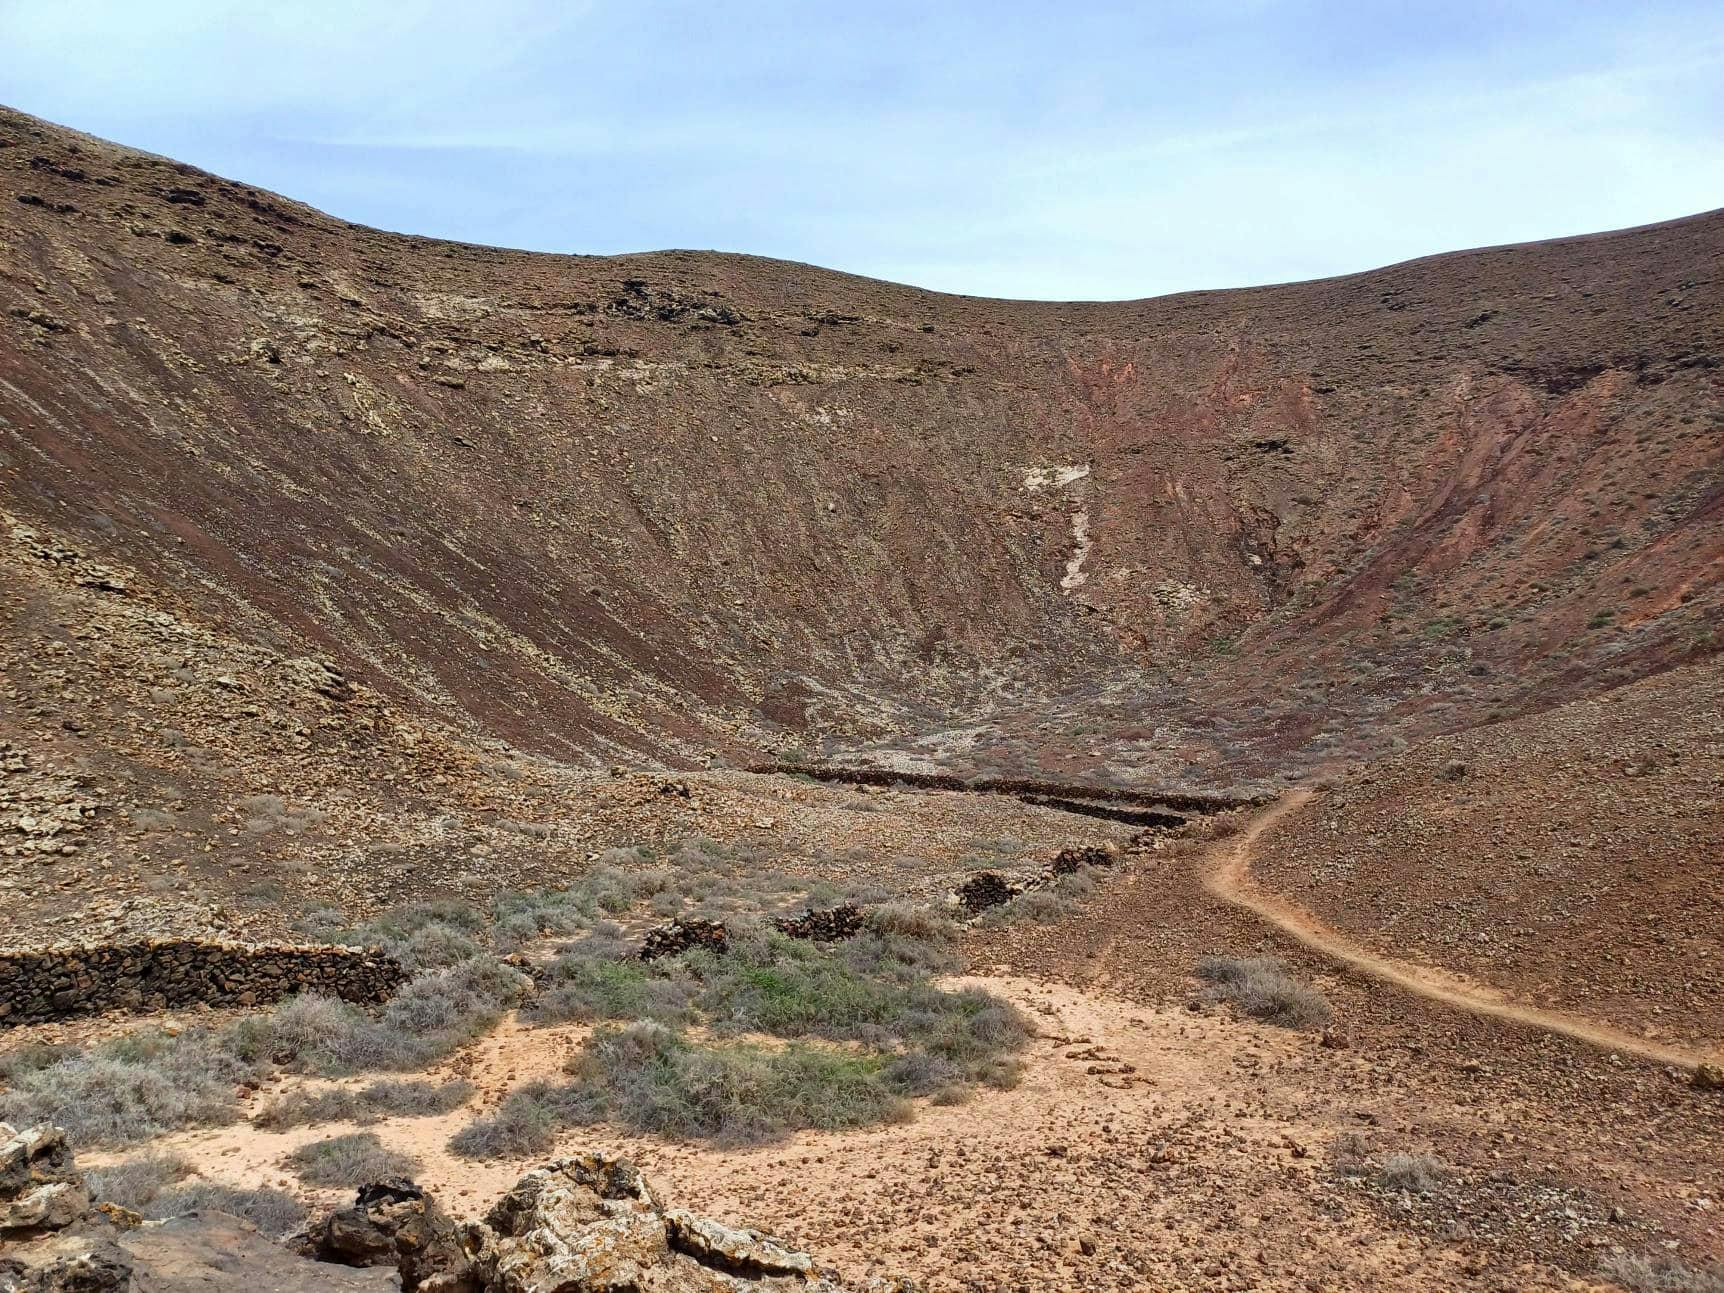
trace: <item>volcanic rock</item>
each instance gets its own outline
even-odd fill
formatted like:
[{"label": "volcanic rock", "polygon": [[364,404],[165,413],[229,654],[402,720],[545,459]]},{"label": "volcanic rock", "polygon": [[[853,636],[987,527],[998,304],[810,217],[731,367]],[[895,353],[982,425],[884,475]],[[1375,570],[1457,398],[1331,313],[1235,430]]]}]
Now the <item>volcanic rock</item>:
[{"label": "volcanic rock", "polygon": [[360,1188],[354,1204],[336,1210],[315,1230],[310,1247],[316,1259],[357,1267],[389,1266],[399,1271],[403,1290],[427,1289],[442,1293],[476,1293],[480,1286],[471,1271],[470,1259],[463,1247],[460,1229],[424,1190],[406,1178],[389,1178]]},{"label": "volcanic rock", "polygon": [[90,1198],[79,1174],[74,1170],[72,1154],[60,1128],[44,1125],[18,1131],[0,1122],[0,1234],[64,1229],[74,1223],[88,1208]]},{"label": "volcanic rock", "polygon": [[726,924],[695,917],[682,917],[648,931],[643,941],[640,958],[649,961],[703,947],[721,954],[728,950],[729,936]]}]

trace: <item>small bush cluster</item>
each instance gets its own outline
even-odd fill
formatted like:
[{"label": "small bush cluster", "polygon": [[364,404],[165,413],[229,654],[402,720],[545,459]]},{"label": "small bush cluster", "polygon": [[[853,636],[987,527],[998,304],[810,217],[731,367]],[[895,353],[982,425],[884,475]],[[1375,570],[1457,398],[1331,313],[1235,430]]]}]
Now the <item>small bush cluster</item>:
[{"label": "small bush cluster", "polygon": [[338,1136],[306,1144],[287,1155],[283,1162],[301,1180],[310,1185],[333,1187],[357,1187],[390,1176],[411,1176],[420,1169],[417,1159],[385,1148],[374,1133],[365,1132]]},{"label": "small bush cluster", "polygon": [[85,1180],[94,1201],[112,1203],[136,1212],[148,1220],[162,1220],[199,1210],[218,1210],[251,1222],[264,1234],[279,1238],[304,1224],[306,1211],[291,1195],[269,1188],[247,1189],[226,1186],[195,1178],[191,1165],[176,1156],[150,1155],[85,1172]]},{"label": "small bush cluster", "polygon": [[1209,1000],[1229,1002],[1248,1016],[1279,1026],[1295,1029],[1319,1028],[1330,1021],[1332,1012],[1327,1000],[1315,989],[1292,978],[1283,962],[1273,958],[1243,958],[1205,957],[1198,963],[1197,976],[1210,985],[1205,995]]},{"label": "small bush cluster", "polygon": [[189,1125],[217,1125],[237,1119],[236,1085],[259,1077],[259,1064],[228,1047],[213,1033],[195,1033],[172,1039],[162,1034],[120,1037],[87,1053],[79,1052],[12,1077],[9,1090],[0,1093],[0,1120],[16,1125],[57,1124],[75,1145],[125,1145]]},{"label": "small bush cluster", "polygon": [[656,971],[652,963],[584,956],[565,956],[557,960],[534,1002],[522,1012],[522,1018],[535,1024],[568,1021],[587,1023],[610,1019],[651,1019],[671,1024],[689,1021],[694,987],[688,981]]},{"label": "small bush cluster", "polygon": [[1724,1266],[1693,1267],[1677,1259],[1666,1256],[1652,1258],[1624,1253],[1607,1255],[1599,1264],[1599,1273],[1634,1293],[1724,1293]]},{"label": "small bush cluster", "polygon": [[139,1213],[165,1189],[178,1183],[194,1173],[191,1165],[179,1156],[151,1154],[84,1172],[84,1177],[93,1201],[110,1202]]},{"label": "small bush cluster", "polygon": [[320,822],[325,816],[323,811],[310,805],[288,803],[280,796],[272,794],[260,794],[242,798],[238,805],[242,817],[244,829],[257,835],[280,829],[289,834],[296,834]]},{"label": "small bush cluster", "polygon": [[1446,1166],[1430,1155],[1397,1152],[1384,1156],[1377,1169],[1377,1183],[1386,1189],[1408,1194],[1429,1195],[1438,1189],[1449,1174]]},{"label": "small bush cluster", "polygon": [[[560,1129],[608,1120],[635,1131],[735,1145],[771,1141],[801,1128],[842,1129],[906,1117],[910,1096],[959,1101],[977,1084],[1008,1086],[1018,1077],[1014,1055],[1028,1034],[1019,1012],[982,992],[939,990],[928,976],[950,966],[955,932],[951,924],[904,907],[873,912],[863,932],[841,944],[821,945],[790,939],[764,926],[737,925],[725,956],[702,949],[651,963],[559,958],[534,1013],[620,1023],[596,1031],[569,1065],[567,1084],[533,1084],[513,1092],[496,1113],[467,1127],[451,1141],[452,1151],[469,1157],[520,1156],[545,1151]],[[714,1040],[694,1042],[678,1027],[701,1023]],[[784,1040],[779,1046],[744,1040],[762,1034]]]},{"label": "small bush cluster", "polygon": [[[1025,1031],[1015,1011],[977,993],[941,993],[929,978],[959,967],[955,927],[939,916],[905,905],[874,906],[858,936],[826,947],[796,942],[752,922],[799,891],[797,880],[769,869],[769,855],[695,837],[656,855],[650,849],[608,850],[576,884],[555,892],[504,894],[483,910],[453,900],[413,903],[353,926],[331,907],[308,911],[296,924],[302,933],[323,942],[379,946],[399,959],[413,976],[384,1007],[369,1010],[323,996],[300,996],[225,1025],[191,1028],[175,1036],[153,1028],[84,1048],[25,1047],[0,1058],[0,1118],[15,1124],[59,1123],[77,1146],[123,1146],[193,1125],[224,1125],[244,1116],[235,1092],[281,1071],[327,1076],[417,1070],[481,1036],[534,989],[532,982],[498,954],[546,936],[567,938],[524,1013],[528,1020],[705,1027],[722,1042],[753,1031],[795,1042],[811,1037],[856,1048],[855,1054],[814,1046],[758,1054],[737,1045],[678,1049],[677,1081],[730,1074],[742,1088],[767,1091],[775,1102],[758,1134],[821,1114],[800,1113],[781,1082],[825,1081],[838,1105],[859,1091],[857,1106],[888,1117],[906,1095],[959,1100],[976,1083],[1008,1084]],[[471,1096],[465,1083],[375,1082],[364,1089],[300,1093],[275,1102],[258,1121],[276,1127],[448,1112]],[[735,932],[731,955],[694,954],[642,964],[609,916],[644,905],[664,914],[721,916]],[[538,1136],[524,1105],[493,1131],[509,1144]],[[686,1135],[740,1136],[738,1117],[703,1118]]]},{"label": "small bush cluster", "polygon": [[1180,836],[1200,841],[1217,841],[1236,835],[1243,827],[1241,810],[1231,810],[1191,819],[1180,830]]},{"label": "small bush cluster", "polygon": [[376,1016],[337,1000],[304,995],[218,1028],[189,1030],[173,1038],[159,1031],[130,1034],[19,1073],[0,1096],[0,1119],[20,1126],[50,1121],[64,1128],[73,1144],[122,1146],[191,1125],[223,1125],[242,1116],[235,1092],[243,1084],[256,1084],[277,1067],[327,1075],[420,1068],[485,1032],[529,986],[523,974],[491,958],[476,958],[414,977]]},{"label": "small bush cluster", "polygon": [[278,1129],[328,1122],[346,1121],[364,1124],[388,1117],[421,1117],[448,1113],[468,1102],[474,1091],[473,1083],[458,1079],[438,1084],[422,1081],[385,1080],[373,1083],[361,1089],[335,1088],[318,1091],[297,1091],[274,1102],[254,1120],[259,1127]]},{"label": "small bush cluster", "polygon": [[421,1068],[485,1033],[531,986],[518,970],[489,957],[480,956],[415,976],[375,1015],[333,999],[306,996],[288,1000],[267,1016],[235,1026],[237,1032],[256,1031],[253,1045],[287,1067],[328,1076],[375,1070],[398,1071]]},{"label": "small bush cluster", "polygon": [[471,1125],[450,1141],[453,1152],[469,1157],[530,1154],[546,1150],[559,1130],[608,1120],[635,1132],[711,1141],[724,1147],[764,1143],[803,1128],[842,1129],[907,1118],[907,1103],[885,1078],[886,1063],[881,1057],[799,1042],[776,1048],[744,1043],[700,1045],[661,1024],[645,1021],[597,1031],[571,1064],[571,1084],[534,1084],[513,1092],[496,1115]]}]

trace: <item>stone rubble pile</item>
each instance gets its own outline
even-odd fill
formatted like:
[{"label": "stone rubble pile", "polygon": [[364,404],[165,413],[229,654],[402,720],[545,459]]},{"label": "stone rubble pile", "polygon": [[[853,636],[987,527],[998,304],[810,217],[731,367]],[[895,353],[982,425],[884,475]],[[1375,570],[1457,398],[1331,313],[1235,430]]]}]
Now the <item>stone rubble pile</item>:
[{"label": "stone rubble pile", "polygon": [[967,915],[973,917],[1022,895],[1047,887],[1062,877],[1087,869],[1113,866],[1121,856],[1116,845],[1085,846],[1062,849],[1042,871],[1029,877],[1014,880],[994,871],[980,871],[969,877],[952,891],[949,901]]},{"label": "stone rubble pile", "polygon": [[776,929],[789,937],[818,942],[832,942],[851,938],[862,930],[864,923],[864,911],[851,903],[826,909],[808,909],[796,916],[776,918],[773,923]]},{"label": "stone rubble pile", "polygon": [[1074,873],[1086,867],[1109,867],[1117,860],[1117,851],[1104,846],[1080,846],[1061,849],[1049,865],[1049,871],[1056,876]]},{"label": "stone rubble pile", "polygon": [[707,948],[718,954],[726,952],[729,946],[728,927],[723,923],[696,917],[683,917],[671,921],[646,932],[639,958],[646,961],[681,954],[699,947]]},{"label": "stone rubble pile", "polygon": [[967,878],[953,892],[953,900],[966,914],[975,915],[990,908],[1004,904],[1023,891],[1022,886],[1006,879],[1003,875],[993,871],[981,871]]}]

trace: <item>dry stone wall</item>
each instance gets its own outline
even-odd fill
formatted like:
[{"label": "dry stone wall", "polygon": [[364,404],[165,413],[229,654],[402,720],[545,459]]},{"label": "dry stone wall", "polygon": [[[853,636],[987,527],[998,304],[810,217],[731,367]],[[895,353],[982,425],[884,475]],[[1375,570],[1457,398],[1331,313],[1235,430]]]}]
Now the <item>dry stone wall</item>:
[{"label": "dry stone wall", "polygon": [[53,1020],[111,1010],[150,1010],[198,1005],[256,1005],[308,991],[365,1005],[385,1000],[406,980],[406,973],[394,958],[377,950],[334,946],[255,945],[201,940],[153,940],[126,944],[58,947],[0,952],[0,1027]]}]

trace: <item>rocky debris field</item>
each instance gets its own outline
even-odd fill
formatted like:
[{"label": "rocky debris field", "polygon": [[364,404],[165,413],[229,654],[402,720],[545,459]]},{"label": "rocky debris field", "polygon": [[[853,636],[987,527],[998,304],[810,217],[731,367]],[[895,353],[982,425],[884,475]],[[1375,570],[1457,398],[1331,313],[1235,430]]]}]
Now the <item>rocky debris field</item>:
[{"label": "rocky debris field", "polygon": [[[0,1293],[166,1293],[232,1285],[237,1270],[246,1285],[290,1293],[320,1290],[394,1289],[414,1293],[618,1293],[629,1288],[668,1293],[714,1293],[782,1290],[839,1293],[846,1287],[822,1272],[814,1259],[754,1230],[740,1229],[663,1203],[632,1162],[595,1153],[562,1158],[525,1174],[480,1220],[456,1221],[410,1179],[388,1179],[362,1185],[354,1200],[275,1245],[244,1220],[207,1207],[153,1222],[109,1202],[95,1205],[58,1128],[40,1126],[19,1131],[0,1125]],[[866,1283],[867,1293],[914,1293],[909,1281],[876,1277]]]}]

